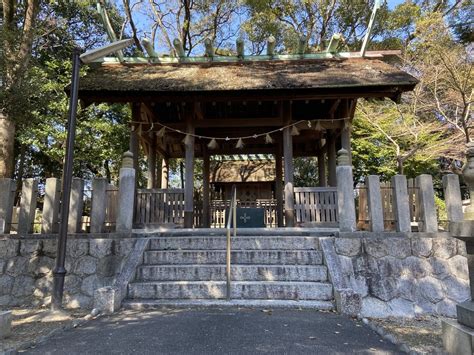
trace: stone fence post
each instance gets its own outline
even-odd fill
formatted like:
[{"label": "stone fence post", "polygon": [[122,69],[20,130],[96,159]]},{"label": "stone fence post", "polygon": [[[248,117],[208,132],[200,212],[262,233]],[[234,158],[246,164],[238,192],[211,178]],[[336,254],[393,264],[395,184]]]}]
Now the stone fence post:
[{"label": "stone fence post", "polygon": [[391,181],[393,192],[393,205],[394,213],[396,221],[396,232],[411,232],[410,208],[409,203],[407,181],[406,176],[402,175],[396,175],[392,177]]},{"label": "stone fence post", "polygon": [[131,232],[133,225],[134,202],[135,196],[135,170],[133,167],[133,155],[130,151],[124,152],[122,166],[119,175],[119,185],[118,208],[116,226],[116,232]]},{"label": "stone fence post", "polygon": [[449,174],[444,176],[443,177],[443,185],[444,191],[448,222],[459,222],[463,220],[462,201],[459,178],[457,174]]},{"label": "stone fence post", "polygon": [[429,232],[438,232],[438,227],[437,214],[435,202],[434,195],[433,183],[431,175],[425,174],[416,177],[416,185],[419,190],[419,194],[421,209],[421,218],[422,222],[419,227],[420,231]]},{"label": "stone fence post", "polygon": [[28,178],[23,181],[21,197],[20,203],[20,207],[18,223],[18,234],[29,234],[33,233],[34,222],[36,209],[38,189],[38,181],[32,178]]},{"label": "stone fence post", "polygon": [[338,151],[338,155],[336,171],[338,207],[338,212],[339,228],[341,232],[352,232],[356,230],[356,219],[354,195],[352,166],[350,164],[349,154],[347,150],[343,149]]},{"label": "stone fence post", "polygon": [[370,224],[372,232],[384,232],[384,220],[382,204],[381,189],[380,184],[380,180],[379,176],[375,175],[371,175],[366,177],[365,181],[366,183],[367,191],[368,211]]},{"label": "stone fence post", "polygon": [[73,178],[71,190],[69,209],[68,224],[68,233],[79,233],[82,229],[82,219],[84,200],[84,180],[77,178]]},{"label": "stone fence post", "polygon": [[105,224],[107,204],[107,193],[108,183],[107,179],[103,178],[94,178],[92,184],[92,201],[90,223],[90,233],[100,233],[104,232],[105,228]]},{"label": "stone fence post", "polygon": [[43,206],[42,221],[42,227],[41,232],[45,234],[50,233],[58,233],[59,227],[59,213],[61,193],[61,183],[60,179],[54,178],[47,178],[46,180],[44,202]]},{"label": "stone fence post", "polygon": [[13,207],[16,185],[14,180],[7,178],[1,178],[0,181],[0,234],[6,234],[10,233],[11,223],[12,219]]}]

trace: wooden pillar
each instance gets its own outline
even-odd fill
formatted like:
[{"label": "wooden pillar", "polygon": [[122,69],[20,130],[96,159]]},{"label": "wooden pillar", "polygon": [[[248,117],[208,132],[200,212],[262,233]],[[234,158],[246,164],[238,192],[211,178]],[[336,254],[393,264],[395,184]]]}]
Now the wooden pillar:
[{"label": "wooden pillar", "polygon": [[156,145],[154,141],[153,143],[149,145],[149,149],[147,159],[148,167],[147,188],[149,189],[156,188],[157,183],[156,180],[156,164],[157,160]]},{"label": "wooden pillar", "polygon": [[333,186],[331,187],[337,186],[336,173],[336,141],[334,132],[328,132],[327,143],[326,142],[327,147],[328,165],[328,182],[329,186]]},{"label": "wooden pillar", "polygon": [[[284,165],[284,180],[285,184],[284,188],[285,202],[284,200],[285,210],[286,227],[294,227],[294,194],[293,175],[294,171],[293,164],[293,150],[291,128],[288,127],[283,130],[283,143]],[[291,114],[291,102],[284,102],[283,107],[283,117],[285,124],[290,124],[292,119]]]},{"label": "wooden pillar", "polygon": [[319,186],[322,187],[326,187],[327,185],[326,171],[325,154],[321,142],[321,138],[318,142],[318,144],[319,150],[317,158],[318,162],[318,178]]},{"label": "wooden pillar", "polygon": [[275,192],[277,204],[277,209],[276,213],[277,217],[277,223],[278,227],[284,227],[283,218],[283,179],[282,154],[282,150],[281,139],[277,146],[275,156],[276,182],[275,180]]},{"label": "wooden pillar", "polygon": [[168,157],[164,157],[162,158],[161,175],[161,188],[163,189],[167,189],[169,185],[169,159]]},{"label": "wooden pillar", "polygon": [[[185,202],[184,211],[184,228],[192,228],[194,223],[194,198],[193,194],[194,190],[194,136],[188,136],[187,143],[185,146],[185,187],[184,198]],[[186,133],[194,134],[194,125],[192,113],[188,111],[186,118]]]},{"label": "wooden pillar", "polygon": [[203,228],[210,228],[211,221],[210,210],[210,159],[206,144],[203,147]]},{"label": "wooden pillar", "polygon": [[132,104],[132,120],[130,136],[129,150],[133,155],[133,167],[138,174],[139,149],[139,139],[138,134],[139,124],[134,122],[139,122],[141,119],[141,115],[140,106],[137,104]]}]

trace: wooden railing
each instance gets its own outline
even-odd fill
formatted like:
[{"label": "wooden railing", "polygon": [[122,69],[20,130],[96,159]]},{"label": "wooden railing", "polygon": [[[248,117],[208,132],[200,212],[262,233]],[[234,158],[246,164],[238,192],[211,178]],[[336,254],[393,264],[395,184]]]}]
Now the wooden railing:
[{"label": "wooden railing", "polygon": [[184,189],[137,189],[135,208],[134,225],[137,227],[148,225],[179,225],[183,223],[184,217]]},{"label": "wooden railing", "polygon": [[337,197],[337,187],[294,187],[295,199],[295,210],[296,222],[300,224],[315,224],[320,223],[331,225],[337,224],[338,220]]}]

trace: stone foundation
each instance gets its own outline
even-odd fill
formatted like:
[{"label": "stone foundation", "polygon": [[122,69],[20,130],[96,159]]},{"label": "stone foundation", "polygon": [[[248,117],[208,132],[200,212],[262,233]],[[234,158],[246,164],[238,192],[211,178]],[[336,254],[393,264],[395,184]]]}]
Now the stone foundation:
[{"label": "stone foundation", "polygon": [[[46,236],[29,235],[24,238],[12,238],[0,239],[0,306],[49,305],[53,279],[52,272],[55,262],[57,243],[55,238]],[[126,257],[130,254],[134,247],[137,239],[125,238],[94,238],[89,235],[87,239],[79,236],[68,237],[66,263],[67,275],[65,281],[64,301],[67,308],[92,308],[94,291],[101,287],[113,285],[116,278],[120,273]]]},{"label": "stone foundation", "polygon": [[350,287],[360,295],[362,300],[361,309],[361,316],[369,317],[406,316],[410,317],[423,313],[435,314],[452,317],[456,316],[456,304],[470,299],[468,267],[464,242],[449,237],[417,237],[412,233],[402,237],[380,237],[346,238],[334,238],[334,245],[343,273],[348,280]]}]

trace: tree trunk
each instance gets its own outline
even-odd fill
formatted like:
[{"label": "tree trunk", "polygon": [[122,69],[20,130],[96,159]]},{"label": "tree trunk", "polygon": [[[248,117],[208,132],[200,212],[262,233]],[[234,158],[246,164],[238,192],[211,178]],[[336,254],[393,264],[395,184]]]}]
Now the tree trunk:
[{"label": "tree trunk", "polygon": [[405,174],[404,173],[404,161],[401,157],[397,157],[397,163],[398,173],[401,175]]},{"label": "tree trunk", "polygon": [[0,113],[0,178],[12,178],[14,169],[14,145],[15,129],[15,125],[8,117],[5,113]]}]

